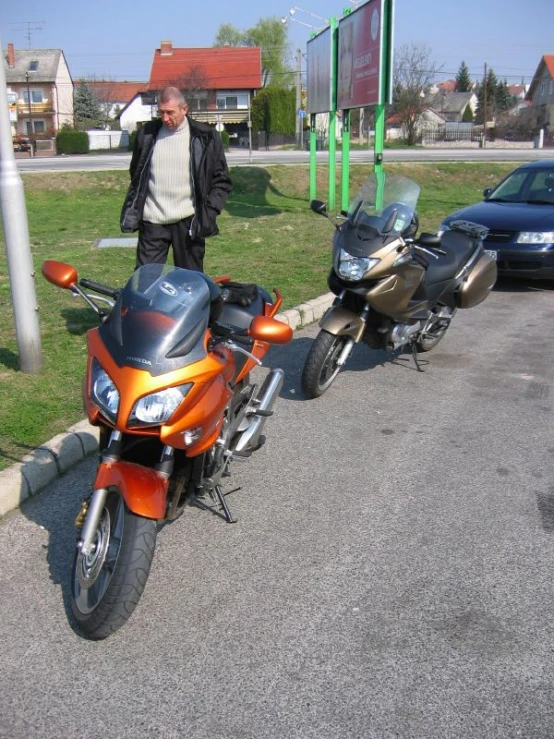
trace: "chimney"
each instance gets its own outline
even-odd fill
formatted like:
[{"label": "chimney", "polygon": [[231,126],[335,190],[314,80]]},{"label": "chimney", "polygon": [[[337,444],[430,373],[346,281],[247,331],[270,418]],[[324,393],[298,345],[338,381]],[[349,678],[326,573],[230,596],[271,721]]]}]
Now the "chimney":
[{"label": "chimney", "polygon": [[163,56],[172,56],[172,41],[168,40],[163,40],[161,41],[160,50],[160,54]]},{"label": "chimney", "polygon": [[15,56],[14,47],[13,43],[8,43],[8,67],[10,68],[14,68],[15,66]]}]

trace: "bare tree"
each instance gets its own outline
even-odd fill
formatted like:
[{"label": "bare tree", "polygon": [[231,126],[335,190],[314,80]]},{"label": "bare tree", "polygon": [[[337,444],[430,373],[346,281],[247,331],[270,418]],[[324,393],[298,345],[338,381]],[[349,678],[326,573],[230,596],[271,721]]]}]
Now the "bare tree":
[{"label": "bare tree", "polygon": [[207,97],[208,79],[204,66],[197,65],[189,68],[187,72],[168,80],[167,84],[172,85],[181,90],[188,104],[191,111],[202,109],[203,105],[202,101],[205,101]]},{"label": "bare tree", "polygon": [[424,45],[407,44],[395,49],[393,111],[398,117],[408,145],[414,145],[418,137],[418,127],[423,116],[428,107],[425,97],[441,69],[432,59],[430,49]]}]

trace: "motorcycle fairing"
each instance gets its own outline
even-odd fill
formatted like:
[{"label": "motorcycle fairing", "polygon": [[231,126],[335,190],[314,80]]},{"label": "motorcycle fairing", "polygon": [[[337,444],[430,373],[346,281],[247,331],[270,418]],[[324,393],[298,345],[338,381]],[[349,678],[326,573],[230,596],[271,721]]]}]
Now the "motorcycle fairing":
[{"label": "motorcycle fairing", "polygon": [[[198,272],[156,264],[147,264],[135,271],[120,294],[108,318],[99,328],[101,337],[107,349],[119,367],[128,366],[148,371],[153,376],[161,375],[203,359],[207,355],[203,337],[208,326],[214,293],[210,289],[206,276]],[[215,291],[219,294],[218,288],[214,285]]]}]

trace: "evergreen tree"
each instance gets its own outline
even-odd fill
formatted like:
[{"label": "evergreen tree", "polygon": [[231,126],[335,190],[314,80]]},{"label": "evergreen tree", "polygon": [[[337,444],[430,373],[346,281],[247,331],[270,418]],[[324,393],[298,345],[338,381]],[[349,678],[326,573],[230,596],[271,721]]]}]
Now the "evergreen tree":
[{"label": "evergreen tree", "polygon": [[[498,112],[498,107],[497,98],[499,82],[492,68],[488,71],[486,80],[477,86],[477,94],[478,102],[475,117],[476,124],[484,124],[485,108],[487,121],[493,120]],[[486,95],[486,105],[485,107],[485,93]]]},{"label": "evergreen tree", "polygon": [[455,90],[457,92],[469,92],[472,88],[472,84],[468,67],[464,61],[462,61],[456,76],[455,81],[456,81]]},{"label": "evergreen tree", "polygon": [[93,128],[99,125],[103,118],[100,101],[84,80],[81,80],[74,93],[74,118],[75,128],[79,130],[85,130],[88,128]]},{"label": "evergreen tree", "polygon": [[506,80],[498,84],[496,92],[496,98],[497,108],[499,112],[503,112],[508,110],[512,107],[513,103],[513,99],[510,93],[508,88],[508,84]]}]

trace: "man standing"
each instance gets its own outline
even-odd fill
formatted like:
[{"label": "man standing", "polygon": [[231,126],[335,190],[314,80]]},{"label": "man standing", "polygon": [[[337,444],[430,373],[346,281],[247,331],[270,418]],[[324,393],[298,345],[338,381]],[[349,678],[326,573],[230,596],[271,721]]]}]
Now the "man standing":
[{"label": "man standing", "polygon": [[216,218],[222,210],[231,190],[231,182],[220,136],[208,125],[193,120],[187,115],[188,107],[181,92],[175,86],[162,89],[158,102],[159,119],[145,123],[137,133],[130,166],[131,183],[121,213],[121,231],[127,232],[139,231],[136,267],[149,263],[165,263],[171,244],[175,266],[202,272],[206,237],[218,234]]}]

